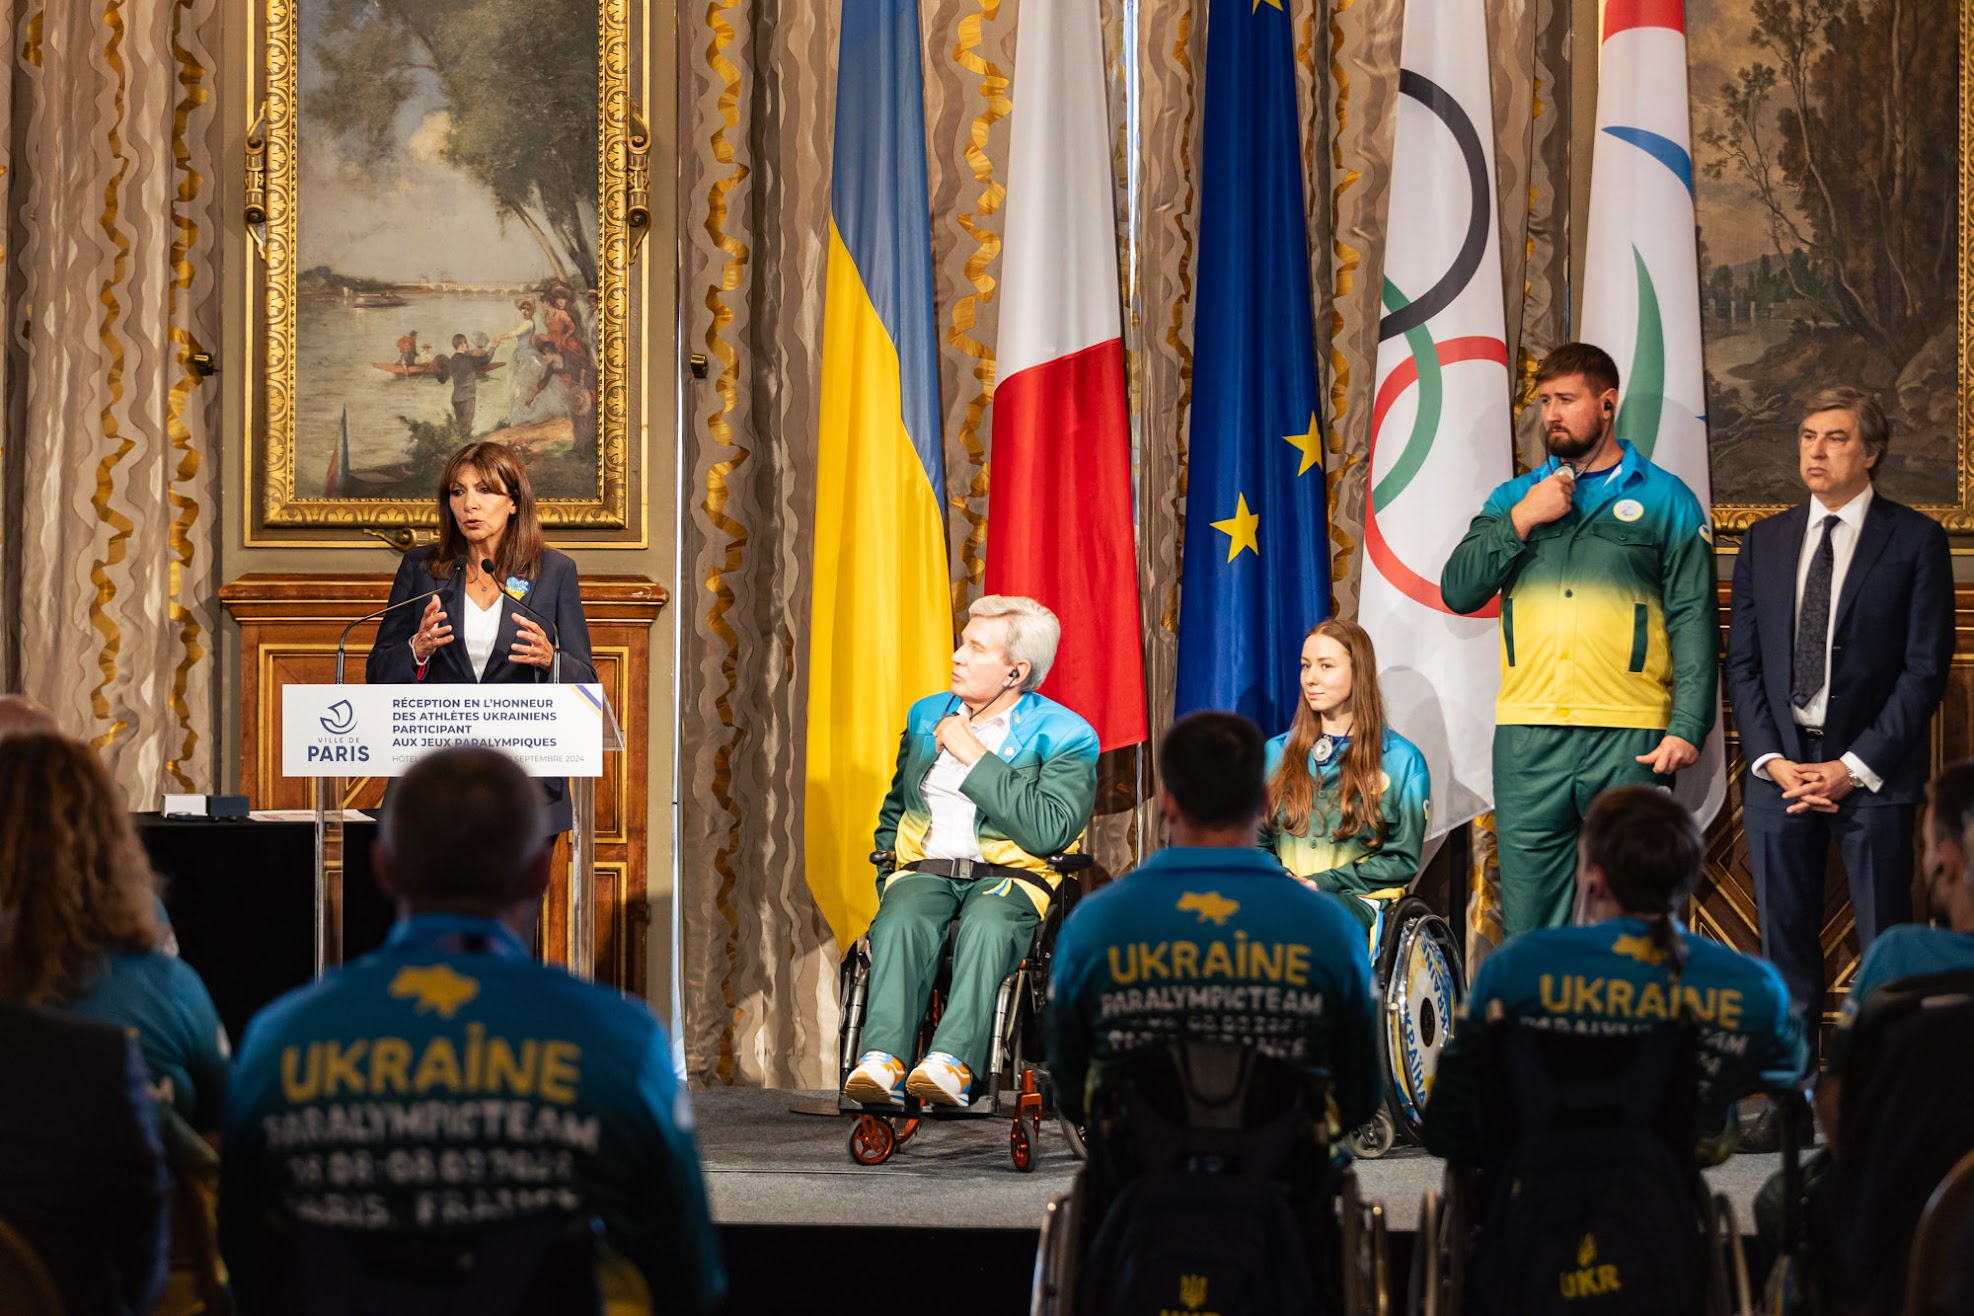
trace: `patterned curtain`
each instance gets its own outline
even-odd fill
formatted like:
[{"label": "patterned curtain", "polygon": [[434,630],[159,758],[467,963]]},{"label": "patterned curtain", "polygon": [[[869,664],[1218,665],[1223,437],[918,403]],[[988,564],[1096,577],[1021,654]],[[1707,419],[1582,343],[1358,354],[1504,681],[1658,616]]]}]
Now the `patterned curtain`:
[{"label": "patterned curtain", "polygon": [[[694,1081],[820,1087],[834,1083],[837,979],[834,945],[803,884],[801,795],[813,454],[838,1],[715,0],[680,14],[681,186],[685,350],[708,358],[707,378],[687,397],[680,752],[683,1039]],[[1101,0],[1109,56],[1127,365],[1136,460],[1138,542],[1153,741],[1168,725],[1174,690],[1187,442],[1206,0]],[[1337,609],[1354,613],[1403,0],[1286,0],[1298,25],[1318,344],[1328,380],[1328,475]],[[982,589],[997,315],[995,292],[1018,0],[921,0],[954,614]],[[1560,110],[1568,0],[1494,0],[1489,6],[1496,79],[1496,143],[1511,348],[1525,364],[1562,336],[1567,256],[1567,115]],[[1149,796],[1148,752],[1108,755],[1091,844],[1106,871],[1123,872],[1160,842]]]},{"label": "patterned curtain", "polygon": [[213,98],[218,0],[0,0],[0,197],[4,197],[7,345],[0,362],[6,409],[0,448],[0,678],[53,709],[65,731],[96,743],[136,807],[154,807],[160,792],[213,790],[215,762],[212,740],[213,560],[218,483],[215,388],[192,361],[218,339],[214,161],[221,135]]}]

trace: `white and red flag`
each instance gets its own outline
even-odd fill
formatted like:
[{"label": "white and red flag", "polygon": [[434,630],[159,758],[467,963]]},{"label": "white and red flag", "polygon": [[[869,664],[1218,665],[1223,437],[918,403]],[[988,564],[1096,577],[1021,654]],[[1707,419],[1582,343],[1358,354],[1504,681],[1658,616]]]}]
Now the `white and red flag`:
[{"label": "white and red flag", "polygon": [[1023,0],[1017,37],[992,436],[986,578],[989,593],[1031,595],[1052,609],[1064,623],[1061,648],[1043,692],[1087,718],[1106,751],[1146,740],[1147,728],[1108,114],[1097,0]]},{"label": "white and red flag", "polygon": [[[1684,0],[1606,0],[1602,12],[1598,99],[1585,265],[1581,338],[1607,350],[1619,368],[1622,386],[1616,433],[1654,463],[1682,479],[1711,516],[1693,169],[1690,142]],[[1717,714],[1698,763],[1678,774],[1674,794],[1706,824],[1720,809],[1727,793],[1722,722]]]},{"label": "white and red flag", "polygon": [[1376,644],[1388,723],[1426,754],[1433,782],[1428,837],[1437,836],[1493,807],[1492,738],[1500,676],[1496,632],[1498,600],[1473,617],[1451,612],[1439,592],[1440,573],[1470,521],[1495,486],[1511,477],[1513,448],[1494,179],[1488,45],[1482,0],[1413,0],[1406,8],[1378,349],[1363,571],[1358,619]]}]

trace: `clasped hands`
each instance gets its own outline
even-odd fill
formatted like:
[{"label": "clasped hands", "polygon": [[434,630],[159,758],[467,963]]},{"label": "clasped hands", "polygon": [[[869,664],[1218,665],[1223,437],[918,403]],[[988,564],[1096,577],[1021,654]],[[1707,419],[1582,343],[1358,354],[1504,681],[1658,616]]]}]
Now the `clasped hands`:
[{"label": "clasped hands", "polygon": [[1769,776],[1783,791],[1784,799],[1790,802],[1786,811],[1794,815],[1811,811],[1829,814],[1837,812],[1838,803],[1854,789],[1848,767],[1841,760],[1807,764],[1796,763],[1782,758],[1772,758],[1764,765]]},{"label": "clasped hands", "polygon": [[[433,596],[428,602],[411,643],[414,658],[421,664],[427,661],[437,649],[453,642],[453,632],[438,598]],[[526,616],[516,615],[518,635],[508,654],[512,662],[546,669],[552,666],[553,648],[541,626]]]}]

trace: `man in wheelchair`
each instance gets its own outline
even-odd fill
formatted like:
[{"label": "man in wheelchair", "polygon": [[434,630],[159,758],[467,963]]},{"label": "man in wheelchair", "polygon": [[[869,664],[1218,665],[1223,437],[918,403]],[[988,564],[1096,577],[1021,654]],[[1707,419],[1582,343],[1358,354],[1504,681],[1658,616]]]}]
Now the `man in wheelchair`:
[{"label": "man in wheelchair", "polygon": [[1334,1294],[1349,1290],[1333,1202],[1346,1180],[1334,1151],[1340,1131],[1361,1125],[1381,1100],[1373,979],[1363,929],[1339,899],[1293,881],[1254,840],[1265,799],[1262,736],[1245,717],[1201,712],[1180,720],[1159,751],[1160,802],[1172,844],[1071,911],[1057,938],[1046,1024],[1050,1069],[1060,1110],[1088,1126],[1089,1162],[1077,1179],[1075,1218],[1050,1269],[1082,1313],[1167,1310],[1334,1310]]},{"label": "man in wheelchair", "polygon": [[1341,902],[1288,878],[1273,855],[1255,847],[1257,827],[1265,801],[1262,737],[1252,723],[1232,713],[1197,713],[1175,723],[1159,748],[1160,803],[1172,844],[1086,900],[1067,919],[1057,941],[1047,1022],[1048,1052],[1059,1108],[1072,1119],[1082,1118],[1090,1084],[1100,1072],[1142,1050],[1190,1040],[1236,1042],[1301,1071],[1327,1074],[1338,1129],[1352,1129],[1369,1117],[1381,1098],[1373,980],[1362,928]]},{"label": "man in wheelchair", "polygon": [[[862,1053],[843,1086],[843,1097],[865,1104],[902,1105],[905,1092],[932,1105],[966,1106],[989,1053],[995,996],[1003,979],[1019,964],[1059,879],[1046,857],[1070,848],[1084,832],[1094,808],[1099,741],[1093,728],[1074,712],[1036,693],[1052,666],[1061,633],[1058,620],[1044,605],[1019,596],[985,596],[974,602],[953,659],[951,689],[913,704],[875,836],[876,849],[896,854],[896,868],[881,877],[880,905],[870,932],[871,969]],[[958,915],[950,991],[927,1052],[907,1077],[906,1068],[954,914]]]}]

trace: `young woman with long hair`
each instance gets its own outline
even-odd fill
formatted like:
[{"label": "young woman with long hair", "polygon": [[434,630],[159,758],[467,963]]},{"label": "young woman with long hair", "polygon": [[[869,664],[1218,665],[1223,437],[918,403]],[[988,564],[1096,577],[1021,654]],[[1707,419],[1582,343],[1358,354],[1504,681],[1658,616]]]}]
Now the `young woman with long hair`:
[{"label": "young woman with long hair", "polygon": [[164,949],[156,879],[134,832],[123,796],[91,748],[55,734],[13,735],[0,742],[0,1000],[50,1008],[126,1029],[135,1036],[149,1070],[154,1094],[202,1134],[220,1128],[230,1064],[227,1041],[208,991],[194,969]]},{"label": "young woman with long hair", "polygon": [[1374,649],[1368,634],[1353,622],[1330,618],[1309,630],[1301,649],[1301,701],[1290,729],[1268,741],[1266,768],[1270,801],[1260,840],[1298,880],[1337,896],[1368,929],[1376,907],[1363,897],[1370,892],[1408,885],[1419,869],[1430,798],[1430,774],[1422,752],[1386,725]]}]

